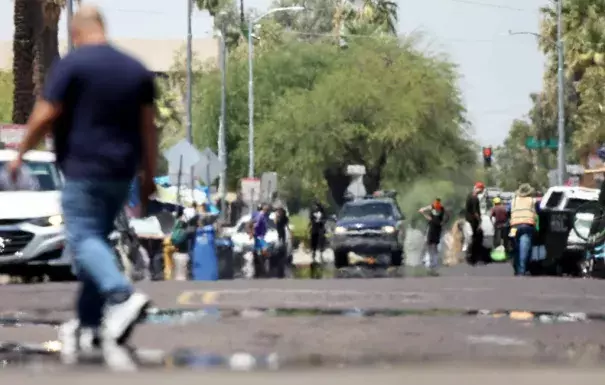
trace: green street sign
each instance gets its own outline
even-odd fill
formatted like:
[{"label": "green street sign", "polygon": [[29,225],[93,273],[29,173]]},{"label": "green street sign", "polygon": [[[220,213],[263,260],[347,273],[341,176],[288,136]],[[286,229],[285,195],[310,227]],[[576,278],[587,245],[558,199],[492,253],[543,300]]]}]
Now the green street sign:
[{"label": "green street sign", "polygon": [[525,142],[526,149],[546,149],[544,148],[553,149],[558,149],[558,141],[556,138],[544,139],[537,139],[534,137],[528,137]]}]

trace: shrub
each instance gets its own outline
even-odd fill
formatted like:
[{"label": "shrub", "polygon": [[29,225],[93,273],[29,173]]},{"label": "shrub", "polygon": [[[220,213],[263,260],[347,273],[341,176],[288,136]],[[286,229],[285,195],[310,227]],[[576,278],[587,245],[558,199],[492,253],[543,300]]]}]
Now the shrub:
[{"label": "shrub", "polygon": [[291,215],[290,218],[290,226],[292,234],[293,246],[296,249],[301,245],[309,250],[310,246],[309,221],[307,217],[302,215]]}]

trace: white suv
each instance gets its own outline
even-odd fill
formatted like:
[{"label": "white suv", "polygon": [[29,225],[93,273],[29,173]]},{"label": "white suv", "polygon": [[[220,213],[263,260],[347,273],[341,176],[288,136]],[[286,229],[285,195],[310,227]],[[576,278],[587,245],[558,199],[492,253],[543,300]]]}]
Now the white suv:
[{"label": "white suv", "polygon": [[[3,191],[0,185],[0,274],[30,275],[35,265],[47,266],[48,264],[61,259],[64,247],[64,236],[63,221],[60,204],[60,192],[62,184],[62,177],[55,164],[55,156],[52,152],[42,151],[30,151],[24,157],[24,166],[37,181],[38,188],[34,191]],[[15,158],[17,154],[14,150],[0,150],[0,169]]]}]

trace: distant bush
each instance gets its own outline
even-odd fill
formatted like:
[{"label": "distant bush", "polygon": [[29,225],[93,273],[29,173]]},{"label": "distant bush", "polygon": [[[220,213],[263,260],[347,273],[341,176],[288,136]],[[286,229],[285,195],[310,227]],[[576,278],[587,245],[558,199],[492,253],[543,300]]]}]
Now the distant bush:
[{"label": "distant bush", "polygon": [[417,211],[422,207],[431,204],[435,198],[441,198],[443,204],[451,218],[457,218],[459,211],[463,209],[466,196],[470,190],[467,185],[456,185],[452,181],[444,180],[420,180],[400,194],[398,198],[398,202],[401,208],[408,218],[408,224],[413,227],[418,228],[423,228],[426,224],[426,219]]},{"label": "distant bush", "polygon": [[310,249],[310,244],[309,221],[308,217],[301,215],[291,215],[290,218],[290,225],[293,241],[293,246],[296,250],[301,244],[304,248]]}]

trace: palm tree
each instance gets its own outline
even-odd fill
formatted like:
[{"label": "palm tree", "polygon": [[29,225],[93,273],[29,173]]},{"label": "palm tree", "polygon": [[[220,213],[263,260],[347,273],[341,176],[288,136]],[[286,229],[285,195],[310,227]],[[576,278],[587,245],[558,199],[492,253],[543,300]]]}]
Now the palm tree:
[{"label": "palm tree", "polygon": [[361,18],[372,24],[380,26],[388,33],[395,35],[397,34],[398,6],[396,2],[391,0],[364,0],[359,15]]},{"label": "palm tree", "polygon": [[13,48],[13,72],[14,76],[13,105],[12,122],[18,124],[25,124],[32,109],[35,99],[34,95],[33,72],[34,32],[32,18],[35,16],[33,11],[35,7],[30,7],[32,1],[26,0],[14,0],[14,10],[13,21],[14,25]]},{"label": "palm tree", "polygon": [[230,2],[226,0],[195,0],[195,3],[198,9],[202,10],[206,10],[213,18]]},{"label": "palm tree", "polygon": [[36,36],[34,48],[34,68],[33,72],[34,78],[34,94],[38,96],[41,92],[48,72],[52,64],[59,56],[59,50],[58,25],[61,13],[66,4],[66,0],[40,0],[40,9],[36,13],[37,17],[36,24]]},{"label": "palm tree", "polygon": [[245,15],[244,0],[240,0],[240,22],[242,26],[245,25]]}]

